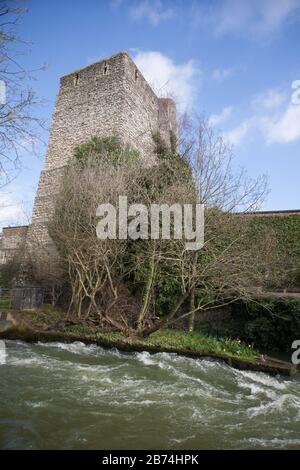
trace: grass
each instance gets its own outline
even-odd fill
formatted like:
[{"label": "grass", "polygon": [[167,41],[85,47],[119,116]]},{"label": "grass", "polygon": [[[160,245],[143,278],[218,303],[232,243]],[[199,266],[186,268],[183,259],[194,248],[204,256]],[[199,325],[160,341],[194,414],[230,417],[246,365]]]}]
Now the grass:
[{"label": "grass", "polygon": [[[155,332],[149,338],[141,338],[137,337],[129,338],[120,332],[99,330],[99,328],[81,324],[76,324],[72,325],[67,325],[60,331],[66,335],[71,334],[91,340],[102,341],[109,346],[116,347],[125,341],[133,351],[135,346],[140,350],[143,346],[151,348],[157,348],[157,350],[198,353],[209,353],[245,359],[254,359],[260,354],[253,347],[242,342],[238,339],[226,338],[220,338],[200,332],[190,332],[182,330],[170,329],[166,329]],[[48,305],[45,305],[37,311],[32,311],[24,312],[24,321],[35,329],[40,329],[44,330],[47,327],[55,325],[58,321],[65,319],[65,313]]]},{"label": "grass", "polygon": [[26,311],[25,316],[26,314],[26,319],[32,326],[37,328],[41,328],[54,325],[57,322],[65,317],[65,313],[60,310],[56,309],[49,305],[43,305],[43,307],[36,311]]},{"label": "grass", "polygon": [[186,349],[190,351],[204,351],[218,354],[222,354],[241,357],[242,358],[255,358],[259,353],[253,349],[252,345],[246,345],[238,339],[222,338],[213,337],[200,332],[194,332],[192,333],[180,330],[162,330],[155,333],[144,342],[154,345],[163,346],[170,349],[175,348],[182,349]]},{"label": "grass", "polygon": [[[138,345],[152,346],[166,350],[171,350],[195,352],[204,352],[248,359],[253,359],[259,355],[258,351],[255,351],[252,346],[244,343],[237,339],[213,337],[200,332],[195,332],[191,333],[183,330],[165,329],[154,333],[149,338],[131,338],[127,341],[131,346]],[[106,332],[86,326],[80,325],[65,326],[65,332],[91,337],[101,340],[109,341],[113,344],[126,338],[121,332]]]},{"label": "grass", "polygon": [[11,307],[11,301],[9,297],[1,297],[0,300],[0,309],[10,309]]}]

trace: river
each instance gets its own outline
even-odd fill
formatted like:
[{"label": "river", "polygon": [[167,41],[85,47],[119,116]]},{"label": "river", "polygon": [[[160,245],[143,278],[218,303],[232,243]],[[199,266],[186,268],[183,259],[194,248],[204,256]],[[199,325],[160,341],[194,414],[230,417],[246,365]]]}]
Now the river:
[{"label": "river", "polygon": [[0,448],[5,449],[235,449],[300,449],[300,381],[299,374],[293,378],[271,377],[262,373],[238,371],[222,363],[207,359],[197,360],[164,353],[152,355],[146,352],[130,354],[121,353],[115,350],[105,350],[97,346],[87,346],[81,343],[65,344],[59,343],[31,344],[6,340],[6,358],[2,350],[0,370]]}]

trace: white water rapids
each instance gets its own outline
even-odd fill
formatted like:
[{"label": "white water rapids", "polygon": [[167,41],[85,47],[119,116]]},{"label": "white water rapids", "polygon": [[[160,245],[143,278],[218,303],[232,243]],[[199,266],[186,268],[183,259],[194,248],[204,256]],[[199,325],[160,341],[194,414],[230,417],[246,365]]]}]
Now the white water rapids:
[{"label": "white water rapids", "polygon": [[80,343],[65,344],[61,343],[33,344],[11,341],[6,341],[5,363],[0,364],[0,448],[5,449],[246,449],[261,448],[300,449],[300,383],[299,374],[293,378],[271,377],[263,373],[245,372],[233,369],[223,363],[207,359],[197,360],[164,353],[156,354],[142,353],[126,354]]}]

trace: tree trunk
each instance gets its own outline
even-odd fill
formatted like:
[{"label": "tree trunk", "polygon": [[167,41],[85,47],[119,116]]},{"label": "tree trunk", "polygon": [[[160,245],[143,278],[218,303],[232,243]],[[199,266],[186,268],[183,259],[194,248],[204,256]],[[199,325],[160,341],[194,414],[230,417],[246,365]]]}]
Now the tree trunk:
[{"label": "tree trunk", "polygon": [[189,332],[193,332],[194,330],[195,314],[194,309],[195,311],[195,288],[193,287],[190,294],[190,311],[194,311],[193,312],[189,317],[189,321],[188,326]]},{"label": "tree trunk", "polygon": [[194,309],[195,311],[195,280],[197,268],[198,252],[198,251],[194,253],[192,264],[192,285],[190,293],[190,311],[194,311],[193,312],[189,317],[189,322],[188,324],[189,332],[193,332],[194,330],[195,314]]},{"label": "tree trunk", "polygon": [[168,325],[168,324],[176,315],[181,306],[185,301],[188,297],[190,293],[190,291],[186,291],[181,297],[178,301],[173,311],[166,315],[166,317],[159,321],[155,323],[151,327],[145,328],[142,332],[143,337],[147,337],[154,332],[159,330]]},{"label": "tree trunk", "polygon": [[155,270],[155,263],[154,259],[155,255],[155,250],[151,259],[150,269],[147,280],[145,292],[144,294],[143,301],[139,315],[137,325],[137,329],[139,333],[142,333],[145,315],[147,311],[149,305],[153,281]]}]

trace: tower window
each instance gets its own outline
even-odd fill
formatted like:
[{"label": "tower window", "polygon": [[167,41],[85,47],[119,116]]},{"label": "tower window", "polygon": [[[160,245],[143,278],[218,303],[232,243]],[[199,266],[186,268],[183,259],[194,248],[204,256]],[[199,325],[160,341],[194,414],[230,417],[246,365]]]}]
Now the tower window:
[{"label": "tower window", "polygon": [[104,75],[107,73],[108,67],[106,62],[105,61],[104,68]]},{"label": "tower window", "polygon": [[135,81],[137,81],[138,77],[138,71],[139,70],[135,69]]},{"label": "tower window", "polygon": [[77,72],[74,79],[74,84],[75,86],[78,85],[79,79],[79,75]]}]

